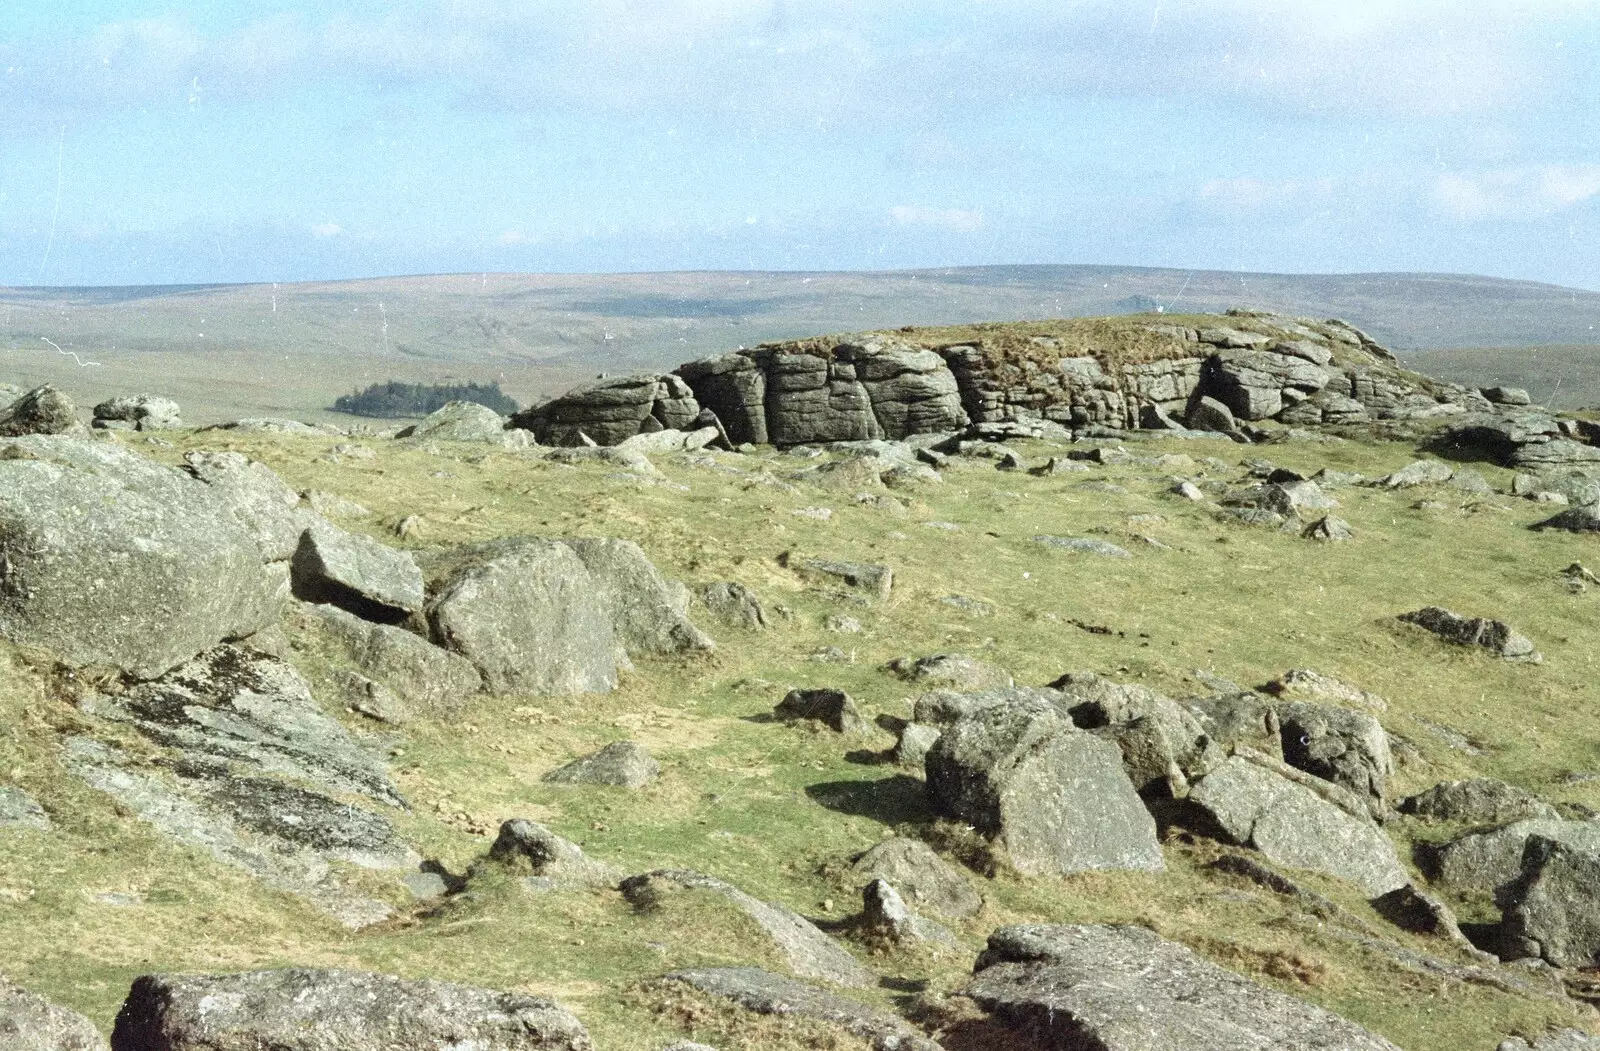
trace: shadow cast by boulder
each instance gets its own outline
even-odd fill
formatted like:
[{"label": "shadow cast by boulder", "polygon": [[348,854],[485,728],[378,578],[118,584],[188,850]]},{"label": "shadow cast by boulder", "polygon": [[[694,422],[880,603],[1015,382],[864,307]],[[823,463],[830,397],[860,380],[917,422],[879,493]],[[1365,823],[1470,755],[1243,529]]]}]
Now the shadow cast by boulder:
[{"label": "shadow cast by boulder", "polygon": [[892,825],[923,823],[933,820],[934,814],[927,800],[924,782],[904,773],[873,781],[838,781],[815,784],[805,789],[807,795],[822,806],[841,813],[867,817]]}]

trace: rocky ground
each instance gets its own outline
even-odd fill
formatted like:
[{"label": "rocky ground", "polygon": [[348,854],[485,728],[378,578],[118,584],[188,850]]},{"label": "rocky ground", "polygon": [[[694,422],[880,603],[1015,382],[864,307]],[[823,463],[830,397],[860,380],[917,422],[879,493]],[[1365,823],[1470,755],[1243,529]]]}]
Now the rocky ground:
[{"label": "rocky ground", "polygon": [[[402,431],[346,433],[267,419],[196,432],[164,398],[115,398],[82,415],[55,391],[20,392],[0,424],[0,1043],[9,1048],[205,1051],[436,1048],[938,1048],[1586,1048],[1600,992],[1600,776],[1593,681],[1600,631],[1600,452],[1591,423],[1544,413],[1515,391],[1467,391],[1405,375],[1348,328],[1250,315],[1102,346],[1105,330],[920,333],[759,349],[730,362],[597,385],[512,422],[460,405]],[[784,442],[748,445],[730,390]],[[753,373],[776,395],[748,396]]]}]

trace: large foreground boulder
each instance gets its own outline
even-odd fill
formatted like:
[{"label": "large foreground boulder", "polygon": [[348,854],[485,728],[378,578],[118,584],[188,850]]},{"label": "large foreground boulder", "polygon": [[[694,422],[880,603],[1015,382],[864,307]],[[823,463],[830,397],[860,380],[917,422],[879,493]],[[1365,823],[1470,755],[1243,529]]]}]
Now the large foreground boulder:
[{"label": "large foreground boulder", "polygon": [[78,419],[75,405],[67,395],[48,384],[30,391],[0,409],[0,437],[13,437],[27,435],[65,435],[82,436],[88,432]]},{"label": "large foreground boulder", "polygon": [[0,977],[0,1047],[8,1051],[105,1051],[107,1045],[100,1033],[88,1019],[76,1013],[54,1005]]},{"label": "large foreground boulder", "polygon": [[594,594],[608,613],[617,640],[630,657],[665,655],[715,649],[715,643],[688,620],[687,611],[691,595],[684,585],[666,579],[635,542],[605,538],[573,538],[562,541],[581,559],[594,585]]},{"label": "large foreground boulder", "polygon": [[586,1030],[572,1013],[553,1000],[429,980],[413,980],[354,971],[289,969],[224,975],[154,975],[137,978],[117,1018],[112,1037],[112,1051],[480,1051],[591,1051],[593,1046]]},{"label": "large foreground boulder", "polygon": [[1232,973],[1143,927],[1083,925],[1002,927],[991,935],[966,994],[1007,1024],[1042,1035],[1049,1047],[1106,1051],[1400,1051],[1391,1042],[1325,1010]]},{"label": "large foreground boulder", "polygon": [[936,810],[971,824],[981,833],[1003,843],[1015,867],[1025,874],[1064,873],[1098,869],[1161,870],[1164,866],[1154,823],[1125,771],[1118,745],[1077,728],[1060,708],[1043,702],[993,703],[959,716],[943,732],[926,757],[927,788]]},{"label": "large foreground boulder", "polygon": [[0,442],[0,563],[7,567],[0,585],[0,636],[18,644],[43,646],[71,665],[112,665],[144,679],[157,675],[221,640],[245,637],[275,622],[288,592],[288,568],[239,523],[230,506],[210,485],[113,446],[65,437],[31,436]]},{"label": "large foreground boulder", "polygon": [[452,552],[425,610],[436,643],[469,659],[479,670],[489,691],[502,694],[563,695],[610,691],[617,686],[618,643],[608,607],[599,600],[599,587],[572,546],[537,538],[519,538]]},{"label": "large foreground boulder", "polygon": [[406,709],[406,714],[437,718],[457,713],[466,702],[483,691],[483,680],[471,661],[399,627],[371,623],[335,606],[316,604],[297,604],[294,609],[326,643],[332,654],[352,663],[363,676],[370,677],[392,692]]},{"label": "large foreground boulder", "polygon": [[1298,782],[1271,768],[1271,764],[1233,756],[1199,782],[1189,796],[1189,802],[1204,812],[1232,842],[1253,847],[1277,864],[1320,872],[1353,883],[1372,898],[1407,885],[1410,881],[1397,858],[1393,844],[1367,816],[1364,802],[1349,797],[1346,807],[1329,800],[1350,795],[1330,784],[1322,795],[1310,777]]}]

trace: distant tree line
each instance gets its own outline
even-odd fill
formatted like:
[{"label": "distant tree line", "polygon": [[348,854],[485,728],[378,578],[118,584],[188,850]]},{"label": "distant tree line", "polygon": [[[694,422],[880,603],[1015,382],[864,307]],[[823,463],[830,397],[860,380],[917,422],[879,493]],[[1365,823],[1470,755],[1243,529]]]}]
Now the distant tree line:
[{"label": "distant tree line", "polygon": [[335,411],[369,417],[389,418],[426,416],[453,401],[466,401],[481,404],[503,415],[510,415],[519,409],[518,403],[501,391],[497,383],[417,384],[389,380],[337,398],[331,408]]}]

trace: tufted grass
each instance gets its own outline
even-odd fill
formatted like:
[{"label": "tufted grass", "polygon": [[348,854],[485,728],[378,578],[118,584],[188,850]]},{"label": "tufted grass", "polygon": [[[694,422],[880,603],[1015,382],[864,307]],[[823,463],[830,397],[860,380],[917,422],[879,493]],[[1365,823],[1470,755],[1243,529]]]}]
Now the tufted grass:
[{"label": "tufted grass", "polygon": [[[622,536],[639,542],[668,576],[694,584],[735,578],[794,615],[773,631],[749,634],[696,617],[720,642],[715,655],[646,663],[606,697],[481,699],[453,723],[415,723],[396,734],[345,712],[349,726],[396,754],[395,777],[414,806],[397,824],[420,851],[459,874],[484,852],[500,820],[531,816],[626,872],[669,866],[698,868],[826,923],[857,911],[859,889],[843,877],[841,861],[893,832],[931,832],[917,774],[869,759],[890,736],[851,741],[763,718],[790,686],[846,688],[868,714],[907,715],[913,689],[882,669],[894,657],[957,650],[1007,667],[1025,684],[1084,668],[1178,693],[1201,692],[1197,669],[1253,686],[1294,667],[1314,667],[1387,697],[1386,726],[1415,749],[1394,785],[1398,796],[1447,778],[1484,774],[1523,784],[1555,802],[1600,808],[1599,724],[1600,592],[1570,594],[1557,573],[1574,560],[1600,564],[1597,540],[1525,529],[1550,509],[1504,497],[1477,501],[1454,489],[1336,492],[1358,539],[1332,547],[1229,522],[1167,493],[1172,475],[1203,472],[1175,461],[1045,477],[996,471],[988,460],[956,463],[941,484],[895,494],[909,504],[904,516],[854,503],[854,490],[784,489],[662,457],[656,483],[596,463],[568,467],[485,447],[367,441],[376,458],[325,457],[334,440],[196,432],[165,448],[128,436],[131,447],[170,461],[189,448],[236,449],[267,462],[295,488],[329,489],[364,504],[373,516],[341,524],[413,548],[524,533]],[[775,966],[741,915],[713,900],[667,916],[637,916],[613,891],[530,894],[502,873],[483,877],[470,896],[435,911],[413,906],[390,876],[351,875],[404,910],[397,921],[352,935],[304,903],[166,840],[60,770],[56,742],[87,725],[48,683],[47,661],[9,649],[0,653],[0,772],[33,793],[58,823],[55,833],[0,832],[0,939],[9,976],[108,1026],[132,976],[149,971],[309,965],[361,967],[556,995],[582,1015],[602,1048],[646,1051],[691,1034],[725,1047],[827,1047],[814,1029],[755,1019],[653,983],[674,967],[736,963]],[[1204,869],[1217,845],[1171,830],[1165,874],[1094,873],[1053,880],[973,875],[988,900],[982,915],[955,925],[962,953],[861,955],[891,982],[860,995],[887,1007],[927,1006],[961,983],[990,928],[1013,921],[1143,922],[1229,966],[1372,1027],[1409,1051],[1451,1051],[1585,1019],[1555,1004],[1409,973],[1298,915],[1287,901]],[[1224,441],[1152,440],[1131,446],[1141,455],[1266,456],[1285,466],[1385,473],[1414,458],[1410,446],[1371,443],[1291,444],[1247,451]],[[1506,619],[1540,645],[1543,666],[1511,665],[1447,647],[1392,618],[1426,603]],[[639,792],[542,784],[540,774],[610,740],[640,740],[663,762],[662,778]],[[782,552],[887,562],[897,575],[889,601],[860,607],[809,590],[777,560]],[[1133,551],[1126,561],[1042,548],[1035,534],[1102,536]],[[812,462],[768,452],[717,462],[781,477]],[[1305,882],[1376,925],[1383,923],[1352,891],[1308,875]],[[1466,962],[1445,944],[1393,931],[1395,942]],[[861,634],[831,634],[822,624],[834,612],[859,618]],[[1479,757],[1454,750],[1434,728],[1444,726],[1479,744]],[[951,594],[991,603],[987,617],[941,603]],[[1400,822],[1390,828],[1402,846],[1436,831]],[[394,523],[419,514],[421,536],[397,541]],[[137,893],[143,904],[110,906],[95,895]],[[834,509],[826,523],[790,513],[810,505]],[[1083,490],[1083,481],[1111,481],[1125,493]],[[843,664],[811,659],[828,646],[843,650]],[[1232,467],[1202,469],[1205,477],[1238,479]],[[1465,917],[1482,917],[1483,902],[1458,902]],[[1508,486],[1508,472],[1484,467],[1494,485]],[[1031,463],[1059,449],[1022,447]]]}]

